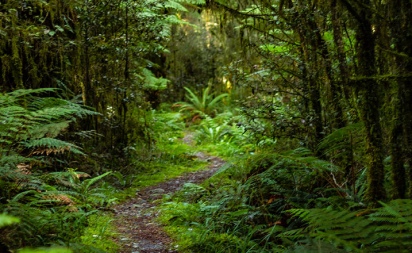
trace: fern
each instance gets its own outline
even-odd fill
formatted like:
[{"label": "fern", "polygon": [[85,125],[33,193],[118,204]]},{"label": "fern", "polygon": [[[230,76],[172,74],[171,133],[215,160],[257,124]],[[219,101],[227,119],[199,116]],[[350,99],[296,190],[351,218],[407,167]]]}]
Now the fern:
[{"label": "fern", "polygon": [[26,141],[21,143],[25,147],[33,150],[32,153],[34,155],[41,155],[46,154],[46,155],[63,153],[67,151],[69,151],[76,154],[80,154],[84,155],[84,153],[80,151],[79,147],[73,144],[67,142],[52,138],[43,138],[39,139],[32,140]]},{"label": "fern", "polygon": [[179,102],[174,105],[180,107],[180,111],[189,111],[194,116],[198,115],[202,116],[205,114],[209,116],[213,116],[215,111],[217,110],[217,104],[224,98],[228,96],[227,92],[214,97],[214,94],[210,94],[210,86],[204,89],[201,96],[197,96],[193,91],[186,87],[183,88],[187,91],[186,97],[189,102]]},{"label": "fern", "polygon": [[362,149],[364,140],[364,128],[363,123],[355,123],[342,128],[336,130],[327,136],[319,143],[318,148],[322,152],[329,157],[334,160],[342,161],[347,163],[356,161],[358,162],[362,162],[364,150]]},{"label": "fern", "polygon": [[181,11],[186,12],[187,10],[183,5],[178,2],[180,1],[175,1],[169,0],[164,3],[165,8],[169,8],[174,10],[177,11]]},{"label": "fern", "polygon": [[199,143],[206,141],[210,142],[214,144],[225,141],[228,142],[231,134],[232,133],[231,128],[226,124],[228,123],[224,122],[220,124],[216,123],[213,119],[206,115],[205,114],[205,118],[206,119],[201,122],[200,129],[196,130],[196,138]]},{"label": "fern", "polygon": [[[1,240],[14,251],[24,245],[38,246],[50,244],[57,241],[67,242],[81,236],[81,232],[86,224],[84,218],[88,214],[81,211],[98,205],[94,199],[98,199],[99,203],[107,202],[99,191],[90,187],[106,174],[92,180],[70,182],[67,178],[73,176],[66,173],[66,180],[57,180],[58,176],[40,171],[40,164],[47,165],[44,160],[49,161],[55,159],[54,155],[65,153],[84,154],[79,146],[58,138],[78,117],[98,114],[76,102],[48,96],[58,90],[55,89],[40,89],[36,90],[18,90],[5,94],[0,94],[0,169],[1,197],[6,204],[0,204],[0,208],[10,215],[20,218],[21,222],[12,228],[6,227],[2,230]],[[24,242],[19,238],[24,238]],[[95,197],[100,194],[99,198]]]},{"label": "fern", "polygon": [[201,5],[204,5],[206,3],[205,0],[177,0],[177,2],[179,2],[183,4]]},{"label": "fern", "polygon": [[[307,222],[307,228],[282,233],[281,237],[296,239],[302,238],[302,236],[306,235],[319,241],[327,242],[333,245],[338,249],[343,247],[345,250],[353,252],[396,252],[394,251],[409,252],[412,250],[412,200],[398,199],[390,202],[386,204],[381,202],[383,207],[378,208],[365,212],[341,210],[335,210],[331,208],[321,209],[295,209],[287,211],[295,217]],[[371,213],[365,215],[363,213]],[[302,244],[301,240],[298,244]]]},{"label": "fern", "polygon": [[147,90],[163,90],[167,88],[167,86],[168,82],[170,81],[164,78],[158,78],[149,70],[145,68],[142,71],[142,76],[139,77],[143,80],[144,80],[143,88]]},{"label": "fern", "polygon": [[381,240],[373,245],[373,248],[382,252],[385,251],[387,252],[392,251],[402,250],[411,252],[412,248],[412,200],[406,199],[396,199],[387,204],[380,202],[384,207],[378,209],[373,213],[369,215],[369,219],[379,225],[376,229],[376,233],[381,236]]},{"label": "fern", "polygon": [[[55,138],[69,126],[77,117],[98,114],[76,103],[63,99],[51,97],[38,97],[33,95],[56,92],[56,89],[48,89],[26,90],[18,90],[5,94],[0,94],[0,122],[4,123],[0,125],[0,152],[9,154],[6,158],[2,156],[0,160],[0,167],[4,167],[11,162],[11,166],[15,166],[18,162],[25,162],[19,154],[26,149],[30,149],[32,155],[46,155],[62,153],[68,151],[78,154],[83,154],[80,150],[80,148],[75,145]],[[16,156],[16,159],[11,157]]]},{"label": "fern", "polygon": [[305,149],[298,149],[293,151],[282,154],[261,154],[253,158],[254,159],[250,162],[255,164],[249,173],[251,176],[256,175],[256,177],[250,177],[251,180],[259,178],[259,181],[271,179],[275,180],[278,188],[280,187],[286,189],[303,189],[309,187],[314,180],[315,177],[320,176],[324,173],[337,172],[340,168],[327,161],[321,160],[319,158],[309,155],[311,152]]}]

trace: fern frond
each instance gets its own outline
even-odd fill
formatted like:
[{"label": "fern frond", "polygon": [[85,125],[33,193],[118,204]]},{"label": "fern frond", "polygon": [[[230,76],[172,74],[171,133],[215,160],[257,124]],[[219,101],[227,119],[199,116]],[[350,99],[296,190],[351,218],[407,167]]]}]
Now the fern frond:
[{"label": "fern frond", "polygon": [[184,88],[187,92],[186,98],[192,103],[194,108],[196,108],[201,111],[205,110],[202,102],[197,95],[194,94],[189,88],[185,87]]},{"label": "fern frond", "polygon": [[27,190],[29,191],[25,191],[18,194],[13,197],[10,201],[11,202],[18,202],[23,198],[30,194],[37,195],[38,193],[37,191],[33,190]]},{"label": "fern frond", "polygon": [[222,93],[224,94],[221,94],[216,97],[208,103],[208,106],[211,107],[215,106],[215,104],[219,102],[224,98],[229,96],[230,95],[226,93]]},{"label": "fern frond", "polygon": [[140,77],[144,83],[143,86],[144,89],[151,90],[163,90],[167,88],[167,85],[170,81],[167,79],[159,77],[161,78],[159,78],[154,75],[149,69],[143,68],[142,71],[142,76]]},{"label": "fern frond", "polygon": [[330,209],[308,209],[304,210],[300,209],[288,210],[293,216],[298,217],[309,224],[308,232],[310,236],[319,240],[323,240],[331,243],[337,247],[343,247],[348,250],[356,252],[361,252],[358,246],[359,243],[373,235],[374,229],[372,225],[372,221],[365,219],[366,218],[356,216],[356,212],[350,212],[345,210],[341,211]]},{"label": "fern frond", "polygon": [[398,199],[392,201],[388,204],[381,202],[379,203],[383,205],[383,207],[378,209],[374,213],[370,215],[370,219],[377,222],[381,222],[396,225],[396,227],[391,228],[385,227],[392,231],[403,230],[407,229],[412,232],[412,200],[406,199]]},{"label": "fern frond", "polygon": [[76,154],[80,154],[85,155],[81,150],[80,152],[80,147],[68,142],[52,138],[49,138],[45,137],[47,138],[36,139],[32,140],[32,139],[22,142],[23,146],[29,149],[33,149],[32,154],[44,154],[48,155],[53,153],[54,154],[63,153],[67,151],[69,151]]},{"label": "fern frond", "polygon": [[45,136],[53,138],[57,137],[60,133],[69,127],[70,121],[63,121],[61,122],[53,123],[41,125],[37,125],[28,130],[27,137],[33,138],[35,139],[45,137]]},{"label": "fern frond", "polygon": [[370,215],[362,215],[358,212],[353,212],[345,210],[334,210],[330,208],[324,209],[295,209],[287,211],[295,217],[307,222],[308,226],[305,230],[288,232],[284,232],[280,236],[299,238],[299,233],[308,235],[316,240],[329,242],[338,248],[343,247],[347,250],[353,252],[410,252],[412,248],[412,200],[406,199],[399,199],[386,203],[381,202],[383,207],[372,210]]},{"label": "fern frond", "polygon": [[53,88],[39,88],[37,89],[20,89],[7,93],[11,96],[17,98],[26,96],[31,95],[36,95],[44,93],[53,93],[57,91],[59,89]]},{"label": "fern frond", "polygon": [[364,140],[364,127],[363,123],[354,123],[342,128],[338,129],[334,131],[323,139],[318,145],[318,149],[328,156],[334,159],[339,159],[345,157],[352,156],[353,154],[357,154],[361,155],[363,151],[361,150],[354,150],[363,147],[362,143]]},{"label": "fern frond", "polygon": [[181,11],[186,12],[187,10],[184,6],[179,3],[178,1],[169,0],[165,2],[164,5],[165,8],[169,8],[174,10],[177,11]]},{"label": "fern frond", "polygon": [[110,172],[107,172],[98,176],[94,177],[90,179],[88,179],[82,182],[82,188],[87,191],[91,186],[103,178],[111,174],[112,172],[108,171]]},{"label": "fern frond", "polygon": [[183,4],[199,5],[203,5],[206,4],[205,0],[177,0],[175,1]]}]

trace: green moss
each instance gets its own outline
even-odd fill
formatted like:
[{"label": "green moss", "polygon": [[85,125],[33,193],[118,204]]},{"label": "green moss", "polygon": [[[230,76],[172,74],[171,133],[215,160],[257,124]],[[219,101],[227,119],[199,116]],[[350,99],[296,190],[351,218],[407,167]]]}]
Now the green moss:
[{"label": "green moss", "polygon": [[192,161],[192,166],[184,165],[179,165],[168,163],[156,162],[150,165],[154,168],[150,171],[140,174],[136,180],[133,185],[138,188],[142,188],[154,185],[176,177],[185,173],[193,172],[204,169],[206,168],[207,164],[206,162],[198,161]]},{"label": "green moss", "polygon": [[114,253],[119,251],[119,247],[113,240],[116,235],[115,229],[111,222],[112,222],[113,218],[111,214],[107,213],[100,213],[89,216],[88,221],[89,225],[85,230],[84,234],[81,238],[82,244],[83,244],[97,248],[105,252],[109,253],[113,252]]}]

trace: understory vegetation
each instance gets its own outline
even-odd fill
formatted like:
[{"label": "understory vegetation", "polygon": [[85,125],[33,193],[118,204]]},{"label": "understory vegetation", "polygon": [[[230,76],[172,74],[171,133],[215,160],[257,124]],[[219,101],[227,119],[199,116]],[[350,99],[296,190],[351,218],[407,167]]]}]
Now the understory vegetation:
[{"label": "understory vegetation", "polygon": [[[215,118],[205,117],[198,125],[194,126],[197,143],[206,150],[213,142],[213,153],[227,158],[227,163],[211,178],[200,185],[188,183],[177,193],[165,196],[160,209],[162,214],[160,220],[175,241],[174,247],[181,252],[390,252],[394,251],[407,252],[411,250],[410,239],[412,235],[412,228],[409,224],[412,218],[412,201],[405,199],[398,199],[385,203],[379,201],[379,207],[371,208],[365,196],[366,188],[365,150],[361,148],[363,125],[352,125],[329,134],[319,145],[319,149],[338,160],[344,157],[351,157],[351,165],[357,176],[351,175],[339,164],[317,157],[313,151],[299,146],[299,143],[285,140],[266,140],[258,138],[247,129],[247,117],[241,116],[235,119],[245,122],[240,126],[227,124],[231,121],[221,120],[229,113],[223,113]],[[385,184],[390,185],[390,177]],[[347,153],[337,151],[346,149]]]},{"label": "understory vegetation", "polygon": [[174,241],[173,248],[183,252],[412,252],[412,42],[412,1],[356,0],[141,0],[98,1],[86,0],[32,0],[28,1],[0,1],[0,252],[32,253],[37,252],[120,252],[119,235],[114,224],[113,208],[119,203],[134,197],[137,191],[189,172],[206,169],[208,162],[196,159],[198,151],[223,158],[226,163],[215,175],[201,184],[188,183],[177,193],[165,195],[159,206],[161,222]]}]

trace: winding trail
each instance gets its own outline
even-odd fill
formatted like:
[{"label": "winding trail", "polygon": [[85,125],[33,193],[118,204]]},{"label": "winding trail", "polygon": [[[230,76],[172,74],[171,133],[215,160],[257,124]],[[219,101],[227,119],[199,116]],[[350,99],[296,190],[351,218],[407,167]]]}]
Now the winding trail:
[{"label": "winding trail", "polygon": [[[186,183],[200,183],[213,175],[225,162],[220,158],[208,155],[202,152],[195,153],[197,159],[209,161],[208,169],[190,173],[188,173],[153,186],[142,189],[137,193],[135,197],[125,202],[118,205],[114,208],[116,216],[115,226],[120,234],[119,239],[119,243],[122,247],[119,253],[155,253],[178,252],[171,248],[172,240],[163,230],[161,225],[156,222],[156,218],[158,215],[156,208],[157,204],[164,194],[170,194],[179,190]],[[186,139],[182,140],[190,145],[190,136]]]}]

